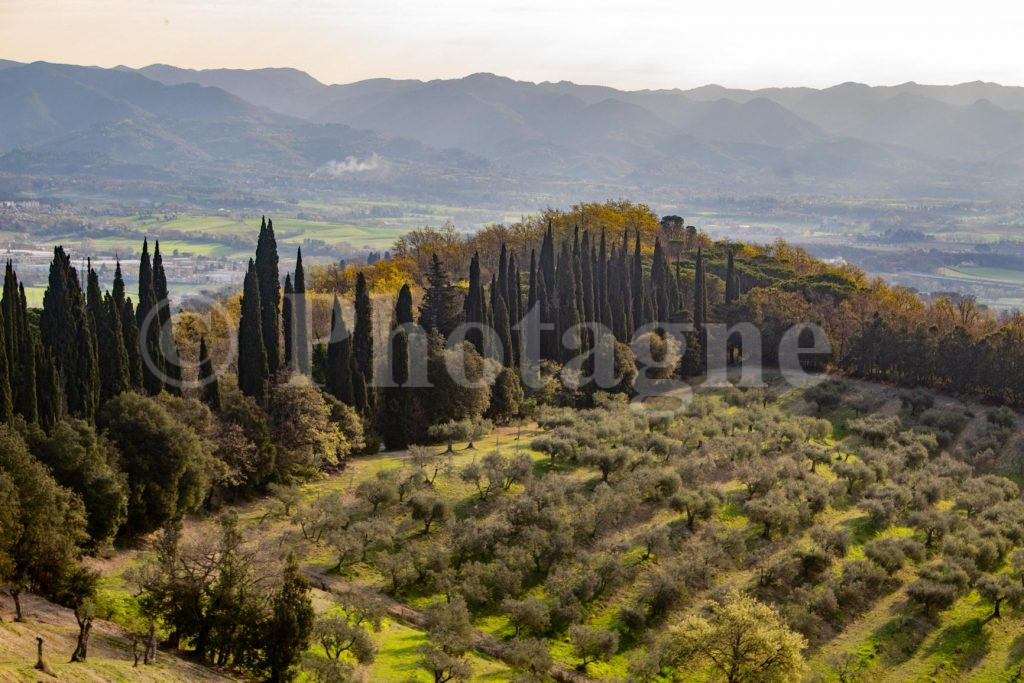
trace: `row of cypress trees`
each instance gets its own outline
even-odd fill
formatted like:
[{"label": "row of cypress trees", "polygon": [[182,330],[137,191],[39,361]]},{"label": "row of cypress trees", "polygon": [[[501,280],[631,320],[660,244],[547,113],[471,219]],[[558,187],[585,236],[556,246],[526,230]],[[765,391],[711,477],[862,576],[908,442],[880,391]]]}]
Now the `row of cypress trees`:
[{"label": "row of cypress trees", "polygon": [[0,419],[6,420],[16,414],[47,429],[66,414],[93,421],[101,404],[130,389],[156,394],[163,390],[181,394],[181,368],[169,322],[167,280],[158,242],[150,259],[148,241],[144,241],[139,270],[138,307],[127,294],[119,260],[116,264],[111,291],[101,292],[97,273],[87,261],[84,292],[78,272],[62,246],[55,247],[42,307],[38,312],[28,309],[23,282],[19,282],[12,262],[6,262],[0,310],[0,330],[4,341],[0,348]]},{"label": "row of cypress trees", "polygon": [[[655,241],[649,269],[644,268],[645,260],[638,232],[631,243],[628,231],[623,234],[621,244],[609,244],[603,230],[598,240],[593,240],[589,231],[574,230],[572,240],[563,240],[556,251],[552,227],[548,225],[538,252],[531,249],[526,297],[523,299],[523,279],[515,256],[502,243],[496,272],[492,275],[488,291],[481,279],[479,254],[474,254],[469,265],[468,286],[462,309],[462,321],[482,324],[494,329],[503,347],[505,364],[514,365],[520,348],[515,326],[527,312],[539,305],[541,323],[552,323],[555,329],[541,333],[540,358],[557,362],[566,360],[580,351],[562,345],[563,334],[581,322],[598,322],[611,329],[618,341],[628,343],[636,330],[652,322],[693,322],[698,332],[708,320],[707,279],[702,249],[696,251],[692,283],[685,283],[680,262],[670,263],[659,237]],[[727,303],[733,303],[740,293],[731,250],[728,255],[725,297]],[[447,284],[437,282],[432,268],[426,293],[427,307],[433,311],[438,307],[432,301]],[[466,336],[481,352],[485,351],[483,335],[471,329]],[[433,312],[430,317],[435,320],[440,314]],[[692,301],[685,295],[692,291]],[[586,334],[580,343],[587,344]]]}]

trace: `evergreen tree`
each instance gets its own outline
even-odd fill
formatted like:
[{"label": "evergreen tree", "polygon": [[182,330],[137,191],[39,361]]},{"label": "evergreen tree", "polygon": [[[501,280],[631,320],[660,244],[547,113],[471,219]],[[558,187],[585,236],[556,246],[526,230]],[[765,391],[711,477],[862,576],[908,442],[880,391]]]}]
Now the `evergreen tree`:
[{"label": "evergreen tree", "polygon": [[209,354],[205,340],[205,336],[201,336],[199,350],[199,380],[202,387],[202,392],[203,400],[214,412],[219,412],[221,408],[221,403],[219,387],[219,380],[213,371],[212,360]]},{"label": "evergreen tree", "polygon": [[103,300],[103,314],[100,326],[97,331],[98,347],[101,351],[99,355],[100,387],[100,400],[104,402],[131,388],[131,381],[128,356],[123,337],[123,327],[118,308],[111,295],[106,293]]},{"label": "evergreen tree", "polygon": [[[484,294],[481,279],[479,255],[475,252],[470,262],[468,288],[464,301],[463,316],[466,323],[474,323],[483,324],[485,320],[485,311],[483,299]],[[483,353],[483,335],[480,329],[470,329],[467,333],[466,337],[475,347],[478,353]]]},{"label": "evergreen tree", "polygon": [[583,300],[581,250],[579,229],[577,225],[574,228],[574,236],[572,248],[572,256],[573,276],[575,285],[576,301],[576,308],[579,317],[583,318],[585,309]]},{"label": "evergreen tree", "polygon": [[352,339],[347,329],[339,299],[335,296],[333,302],[330,337],[327,347],[326,372],[326,387],[329,392],[342,402],[354,406],[352,370],[353,366]]},{"label": "evergreen tree", "polygon": [[260,296],[263,344],[266,351],[268,371],[272,376],[281,366],[279,342],[280,334],[280,310],[281,288],[279,272],[279,259],[272,221],[264,221],[261,225],[257,246],[255,264]]},{"label": "evergreen tree", "polygon": [[[372,382],[374,375],[374,362],[372,328],[372,306],[367,284],[364,274],[360,272],[357,277],[355,289],[355,323],[353,333],[353,349],[354,369],[359,378],[353,377],[354,400],[361,413],[365,413],[373,407],[374,403]],[[363,386],[363,396],[359,392],[359,383]]]},{"label": "evergreen tree", "polygon": [[667,261],[661,243],[660,238],[656,238],[650,276],[651,285],[650,289],[653,306],[654,320],[661,322],[668,321],[672,312],[670,308],[671,288]]},{"label": "evergreen tree", "polygon": [[[579,322],[579,313],[577,308],[576,281],[571,250],[568,244],[563,242],[559,255],[556,290],[557,319],[556,326],[556,340],[558,356],[563,360],[571,357],[576,352],[569,348],[563,348],[566,333],[574,329]],[[578,339],[578,330],[574,336]]]},{"label": "evergreen tree", "polygon": [[295,357],[295,366],[300,373],[310,375],[310,355],[307,322],[306,291],[301,249],[299,248],[297,253],[293,284],[294,290],[292,310],[293,314],[292,330],[294,335],[293,348],[293,353]]},{"label": "evergreen tree", "polygon": [[727,265],[725,283],[725,303],[730,304],[734,303],[738,297],[738,277],[735,270],[734,257],[734,249],[728,248]]},{"label": "evergreen tree", "polygon": [[161,354],[164,360],[164,368],[167,375],[164,388],[170,393],[181,396],[181,362],[173,332],[173,328],[167,280],[159,247],[158,239],[155,243],[152,263],[154,290],[160,325],[159,334]]},{"label": "evergreen tree", "polygon": [[[0,344],[0,421],[7,423],[13,418],[14,410],[11,382],[11,365],[8,361],[6,344]],[[2,307],[0,307],[0,328],[6,332],[8,326],[3,315]]]},{"label": "evergreen tree", "polygon": [[27,307],[23,295],[23,287],[19,285],[12,263],[9,259],[6,265],[2,299],[0,307],[5,324],[3,328],[3,343],[5,350],[14,411],[30,423],[36,422],[38,418],[35,371],[35,357],[37,341],[29,326]]},{"label": "evergreen tree", "polygon": [[[389,369],[390,377],[397,386],[385,388],[383,392],[383,404],[380,413],[379,426],[380,432],[388,449],[393,450],[406,448],[412,442],[415,423],[413,389],[403,386],[409,382],[409,344],[408,331],[399,328],[394,334],[389,350]],[[397,328],[413,321],[411,289],[407,283],[401,289],[397,299],[393,317],[393,328]]]},{"label": "evergreen tree", "polygon": [[38,344],[35,348],[36,382],[36,388],[39,424],[46,430],[50,429],[62,418],[64,401],[60,376],[57,365],[49,348]]},{"label": "evergreen tree", "polygon": [[[548,296],[554,297],[555,269],[555,256],[552,225],[549,220],[547,229],[543,238],[539,259],[538,267],[543,274]],[[546,303],[550,306],[553,302],[550,298]]]},{"label": "evergreen tree", "polygon": [[507,302],[509,313],[510,329],[512,344],[513,362],[518,363],[521,352],[521,338],[519,329],[511,329],[518,325],[524,314],[521,287],[521,273],[514,253],[510,256],[509,269],[509,298]]},{"label": "evergreen tree", "polygon": [[40,318],[40,331],[42,340],[52,353],[58,369],[62,390],[68,409],[72,414],[90,420],[94,419],[99,396],[99,380],[93,331],[85,307],[85,302],[76,271],[62,247],[56,247],[50,269],[47,291],[44,295],[43,308]]},{"label": "evergreen tree", "polygon": [[580,250],[581,276],[579,281],[582,292],[582,306],[581,311],[585,322],[597,322],[599,318],[595,310],[593,259],[593,248],[591,243],[589,231],[584,231],[582,238]]},{"label": "evergreen tree", "polygon": [[254,398],[261,404],[265,403],[269,372],[262,328],[262,311],[258,278],[254,261],[250,259],[244,282],[238,337],[238,384],[243,393]]},{"label": "evergreen tree", "polygon": [[623,335],[621,339],[624,343],[629,343],[635,330],[633,311],[633,297],[631,283],[631,271],[628,250],[628,233],[624,232],[622,246],[618,254],[618,259],[616,279],[616,284],[621,290],[621,301],[623,325]]},{"label": "evergreen tree", "polygon": [[427,278],[427,285],[422,303],[419,310],[419,323],[428,333],[435,330],[446,338],[458,324],[457,315],[457,293],[451,283],[449,277],[436,253],[432,253]]},{"label": "evergreen tree", "polygon": [[631,282],[633,321],[634,329],[638,329],[651,320],[647,315],[647,295],[643,276],[642,257],[640,236],[638,231],[635,238],[635,245],[631,271]]},{"label": "evergreen tree", "polygon": [[694,312],[693,316],[695,326],[699,329],[703,327],[707,322],[707,303],[706,282],[703,257],[701,248],[698,247],[696,258],[696,262],[694,286]]},{"label": "evergreen tree", "polygon": [[143,387],[147,393],[154,395],[162,392],[164,381],[165,365],[161,350],[159,337],[160,331],[159,317],[154,309],[158,304],[155,290],[153,269],[149,254],[147,241],[144,239],[139,271],[139,296],[136,311],[136,319],[139,330],[139,346],[143,377]]},{"label": "evergreen tree", "polygon": [[289,555],[286,563],[282,585],[271,600],[271,613],[265,627],[266,631],[261,638],[263,644],[270,683],[279,683],[293,679],[292,672],[302,653],[308,648],[315,618],[308,582],[301,574],[297,563],[293,555]]},{"label": "evergreen tree", "polygon": [[118,311],[118,318],[120,322],[122,338],[126,352],[130,386],[138,390],[143,388],[143,374],[139,343],[139,331],[136,321],[136,317],[131,298],[126,298],[124,281],[119,260],[117,260],[112,290],[112,297],[114,304]]},{"label": "evergreen tree", "polygon": [[294,289],[292,284],[291,275],[287,274],[285,279],[284,292],[284,296],[282,302],[282,330],[284,342],[284,365],[286,369],[291,370],[294,366],[294,353],[293,349],[294,335],[293,325],[294,321],[293,301],[294,295]]},{"label": "evergreen tree", "polygon": [[595,310],[599,320],[606,326],[613,327],[609,297],[607,286],[608,282],[608,258],[605,232],[602,228],[597,256],[594,266],[596,270],[595,293]]},{"label": "evergreen tree", "polygon": [[503,364],[511,368],[515,362],[511,332],[507,308],[504,297],[498,293],[494,307],[494,329],[504,351],[503,356]]}]

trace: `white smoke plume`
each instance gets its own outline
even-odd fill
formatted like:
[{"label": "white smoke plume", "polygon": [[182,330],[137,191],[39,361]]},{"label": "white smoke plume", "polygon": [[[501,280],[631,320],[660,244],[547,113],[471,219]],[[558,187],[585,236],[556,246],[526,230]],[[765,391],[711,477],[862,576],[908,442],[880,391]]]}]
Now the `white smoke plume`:
[{"label": "white smoke plume", "polygon": [[355,173],[359,173],[378,170],[382,165],[380,157],[377,153],[372,153],[367,159],[361,160],[354,156],[348,156],[344,161],[332,160],[324,164],[310,175],[317,176],[342,176]]}]

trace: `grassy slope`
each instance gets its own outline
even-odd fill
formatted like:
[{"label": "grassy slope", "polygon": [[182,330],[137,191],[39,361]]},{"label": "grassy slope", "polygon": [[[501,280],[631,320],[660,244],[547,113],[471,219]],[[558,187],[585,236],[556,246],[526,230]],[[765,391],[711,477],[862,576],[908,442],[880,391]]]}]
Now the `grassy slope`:
[{"label": "grassy slope", "polygon": [[[858,653],[865,678],[883,681],[975,680],[980,681],[1012,680],[1024,660],[1024,612],[1006,609],[1002,620],[986,620],[989,609],[973,592],[963,597],[931,623],[918,619],[905,603],[904,588],[917,570],[910,566],[901,571],[902,587],[879,598],[867,612],[851,620],[839,634],[816,650],[807,653],[809,676],[838,680],[832,671],[834,656],[844,653]],[[390,619],[375,637],[379,648],[377,659],[365,672],[369,681],[430,680],[417,666],[418,648],[425,640],[422,631]],[[354,459],[345,472],[302,487],[306,500],[329,491],[351,492],[360,481],[374,476],[378,470],[401,466],[402,453]],[[263,499],[242,507],[239,511],[245,524],[267,538],[295,534],[294,527],[279,512],[277,502]],[[861,545],[877,535],[906,535],[912,533],[907,527],[891,527],[876,534],[865,527],[862,513],[855,507],[824,512],[821,519],[851,528],[856,542],[846,560],[862,557]],[[638,586],[634,583],[597,602],[588,609],[587,622],[595,626],[612,627],[617,609],[633,600]],[[741,513],[742,486],[729,481],[723,486],[730,500],[719,512],[719,520],[742,529],[755,543],[760,530]],[[128,551],[100,563],[109,574],[105,586],[111,594],[127,600],[128,587],[121,577],[124,568],[141,560],[139,551]],[[494,448],[509,452],[518,447],[511,430],[503,429],[478,442],[476,451],[459,450],[453,460],[455,469]],[[442,475],[437,482],[440,493],[463,506],[472,505],[476,491],[453,475]],[[508,680],[512,674],[504,664],[478,654],[473,656],[474,680]],[[349,574],[334,579],[370,590],[382,589],[386,581],[369,565],[357,565]],[[621,652],[606,663],[591,664],[587,675],[599,679],[616,679],[625,676],[629,652]],[[334,562],[329,548],[306,545],[306,570],[321,574]],[[512,631],[504,615],[492,614],[478,617],[475,625],[480,631],[507,638]],[[616,541],[635,537],[644,526],[671,521],[674,513],[661,509],[655,517],[613,534]],[[551,651],[557,662],[570,669],[578,663],[566,639],[551,641]],[[721,574],[712,593],[727,585],[742,587],[754,577],[751,569]],[[770,552],[781,555],[808,541],[807,533],[797,533],[774,544]],[[894,411],[894,389],[860,384],[861,388],[890,399],[879,411]],[[211,519],[190,520],[186,532],[199,535],[213,529]],[[14,662],[4,648],[6,629],[0,637],[0,679]],[[318,610],[326,610],[335,602],[331,594],[316,590]],[[703,594],[668,618],[677,620],[699,606]],[[788,396],[787,411],[806,412],[806,405],[795,395]],[[412,607],[421,608],[432,600],[430,595],[405,598]],[[89,668],[107,666],[102,649],[97,649]],[[74,637],[74,619],[65,613],[62,629]],[[546,457],[533,453],[539,474],[546,470]],[[576,469],[572,474],[591,482],[594,472]],[[832,477],[826,465],[818,470],[826,477]],[[679,671],[679,680],[689,680],[693,676]],[[70,640],[60,651],[70,653]],[[525,432],[521,444],[533,435]],[[2,629],[19,628],[6,623]],[[640,558],[635,548],[629,554]]]}]

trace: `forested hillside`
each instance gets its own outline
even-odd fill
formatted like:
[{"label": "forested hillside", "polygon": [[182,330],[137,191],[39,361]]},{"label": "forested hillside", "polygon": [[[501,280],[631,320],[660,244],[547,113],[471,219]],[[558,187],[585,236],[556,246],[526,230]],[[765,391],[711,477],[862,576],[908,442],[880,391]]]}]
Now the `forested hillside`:
[{"label": "forested hillside", "polygon": [[[678,216],[658,217],[642,204],[585,204],[466,236],[447,230],[413,230],[370,266],[302,266],[283,274],[272,221],[263,221],[241,293],[199,309],[172,307],[159,242],[143,244],[136,297],[127,294],[119,266],[106,293],[93,267],[56,246],[42,309],[30,309],[11,264],[4,275],[0,357],[0,576],[19,620],[34,618],[22,601],[28,592],[72,609],[78,635],[71,658],[87,667],[92,626],[112,619],[135,638],[141,676],[161,650],[182,651],[223,672],[278,681],[304,676],[322,680],[489,679],[790,680],[813,674],[842,680],[1019,676],[1018,605],[1024,597],[1019,476],[1024,464],[1017,414],[1021,320],[996,317],[965,298],[924,304],[910,292],[869,281],[854,269],[829,266],[784,243],[762,246],[714,241]],[[749,338],[736,334],[722,350],[730,363],[764,366],[765,387],[701,389],[716,323],[751,323],[761,332],[759,360]],[[827,333],[830,351],[803,356],[803,370],[850,376],[794,388],[773,370],[788,330],[809,347],[807,322]],[[692,383],[696,396],[682,407],[667,398],[632,403],[649,379]],[[604,387],[589,375],[598,361],[577,358],[608,343],[616,381]],[[521,320],[533,310],[545,324],[533,358]],[[609,333],[576,331],[581,322],[600,323]],[[688,325],[680,338],[653,323]],[[1,661],[24,667],[35,651]],[[963,396],[964,403],[937,396],[923,387]],[[461,340],[460,323],[479,324]]]}]

